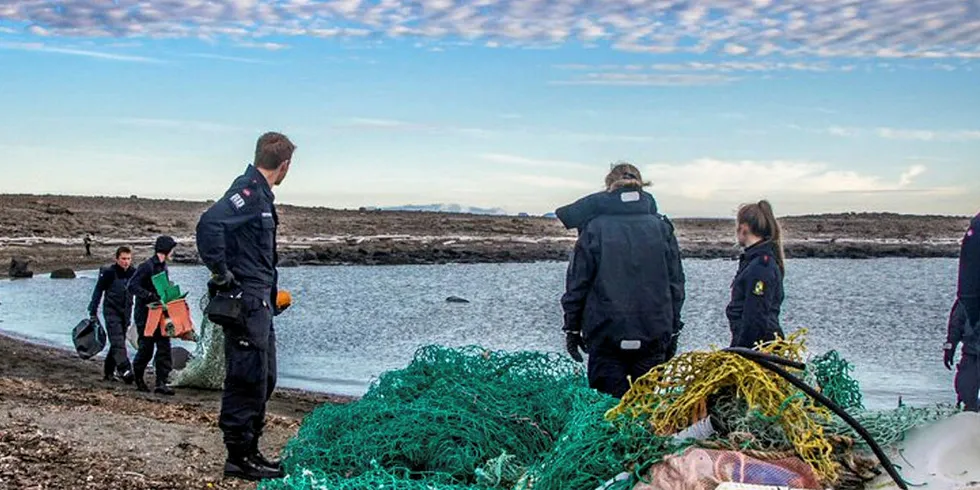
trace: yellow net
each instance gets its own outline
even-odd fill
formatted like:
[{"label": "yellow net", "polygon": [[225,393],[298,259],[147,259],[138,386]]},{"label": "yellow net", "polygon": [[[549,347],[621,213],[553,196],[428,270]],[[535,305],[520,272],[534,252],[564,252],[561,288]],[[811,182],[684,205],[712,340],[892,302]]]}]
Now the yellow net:
[{"label": "yellow net", "polygon": [[[833,447],[825,436],[822,424],[826,425],[832,416],[828,410],[817,405],[788,382],[752,361],[733,353],[713,351],[709,352],[691,352],[682,354],[635,380],[618,405],[606,413],[607,420],[614,421],[621,417],[648,420],[656,434],[664,436],[679,432],[706,416],[709,397],[720,392],[732,392],[748,404],[749,409],[765,420],[780,424],[799,456],[810,465],[822,480],[829,483],[836,481],[839,473],[839,466],[832,458]],[[801,330],[783,339],[760,345],[759,351],[800,362],[805,351],[805,331]]]}]

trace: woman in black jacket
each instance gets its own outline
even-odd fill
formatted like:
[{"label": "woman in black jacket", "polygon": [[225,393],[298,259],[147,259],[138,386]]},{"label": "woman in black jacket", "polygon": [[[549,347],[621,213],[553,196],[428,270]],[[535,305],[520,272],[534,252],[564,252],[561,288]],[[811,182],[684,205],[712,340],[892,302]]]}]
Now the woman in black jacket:
[{"label": "woman in black jacket", "polygon": [[588,375],[590,387],[619,398],[629,390],[630,379],[636,379],[672,357],[677,349],[677,340],[683,326],[681,319],[685,281],[678,244],[670,220],[657,212],[654,197],[642,190],[645,184],[637,167],[626,163],[615,165],[607,177],[605,191],[588,196],[558,210],[556,214],[566,227],[579,229],[579,236],[567,272],[565,293],[562,297],[567,350],[574,359],[582,363],[581,349],[588,353]]},{"label": "woman in black jacket", "polygon": [[740,257],[738,270],[731,286],[732,292],[731,300],[726,309],[732,335],[731,347],[754,348],[760,342],[765,342],[784,337],[779,320],[779,316],[783,299],[784,255],[782,245],[781,228],[768,201],[763,200],[756,203],[741,206],[737,214],[737,239],[744,250]]}]

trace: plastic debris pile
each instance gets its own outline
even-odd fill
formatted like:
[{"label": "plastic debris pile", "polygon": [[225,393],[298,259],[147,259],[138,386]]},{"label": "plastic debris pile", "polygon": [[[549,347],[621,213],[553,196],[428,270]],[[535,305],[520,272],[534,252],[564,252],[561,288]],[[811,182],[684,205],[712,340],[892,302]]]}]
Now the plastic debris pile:
[{"label": "plastic debris pile", "polygon": [[[588,389],[582,366],[554,353],[488,351],[477,346],[457,349],[429,345],[419,350],[407,368],[383,374],[360,400],[348,404],[322,405],[309,415],[283,452],[287,478],[263,482],[259,488],[270,490],[331,489],[428,490],[499,489],[522,490],[616,490],[652,488],[645,483],[668,474],[674,482],[681,458],[710,454],[719,459],[752,461],[770,468],[797,468],[790,482],[815,482],[840,488],[858,488],[875,476],[851,429],[792,385],[745,358],[723,351],[685,353],[636,380],[621,401]],[[876,413],[864,410],[859,386],[849,375],[851,367],[834,352],[812,359],[798,376],[819,383],[824,394],[856,416],[882,445],[893,442],[908,430],[952,415],[952,406],[923,409],[904,407]],[[804,359],[803,333],[761,347],[761,351],[796,360]],[[680,432],[687,434],[707,423],[711,429],[697,439],[674,437]],[[685,482],[705,481],[706,475],[686,474]]]}]

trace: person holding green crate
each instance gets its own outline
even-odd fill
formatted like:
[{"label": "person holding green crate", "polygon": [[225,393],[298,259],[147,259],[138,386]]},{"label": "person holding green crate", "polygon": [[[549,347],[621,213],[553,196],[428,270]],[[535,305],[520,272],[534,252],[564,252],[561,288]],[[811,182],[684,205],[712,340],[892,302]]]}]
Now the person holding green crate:
[{"label": "person holding green crate", "polygon": [[164,294],[173,294],[172,289],[176,289],[176,293],[179,297],[179,289],[174,287],[169,279],[167,263],[177,243],[171,236],[159,236],[155,242],[154,255],[140,265],[128,283],[128,289],[135,296],[134,319],[138,336],[138,349],[133,362],[136,387],[139,391],[146,392],[150,391],[144,380],[145,369],[153,357],[156,380],[155,393],[170,396],[174,395],[174,391],[167,384],[172,367],[171,345],[170,338],[166,336],[157,328],[150,337],[144,334],[150,306],[164,299],[158,291],[155,283],[164,284]]}]

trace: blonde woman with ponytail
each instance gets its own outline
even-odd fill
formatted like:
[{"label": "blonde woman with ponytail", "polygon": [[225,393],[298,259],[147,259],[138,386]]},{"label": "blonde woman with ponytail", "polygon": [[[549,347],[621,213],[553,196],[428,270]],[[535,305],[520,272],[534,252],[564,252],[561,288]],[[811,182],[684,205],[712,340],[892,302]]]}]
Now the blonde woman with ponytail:
[{"label": "blonde woman with ponytail", "polygon": [[780,225],[769,202],[763,199],[757,203],[741,205],[737,214],[737,240],[743,251],[740,257],[738,270],[732,285],[732,296],[726,311],[732,335],[731,347],[755,348],[758,343],[770,341],[784,336],[778,319],[784,297],[783,280],[785,269]]}]

